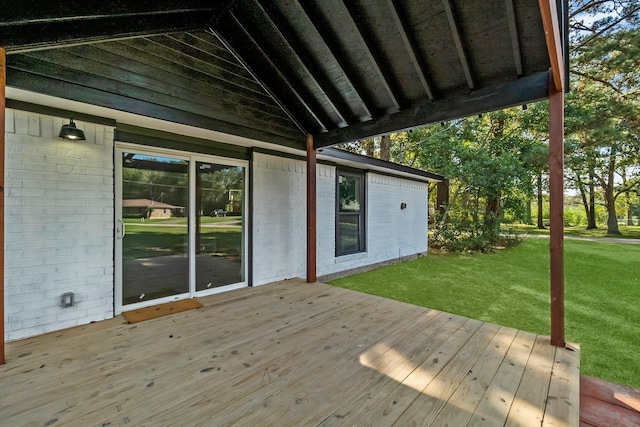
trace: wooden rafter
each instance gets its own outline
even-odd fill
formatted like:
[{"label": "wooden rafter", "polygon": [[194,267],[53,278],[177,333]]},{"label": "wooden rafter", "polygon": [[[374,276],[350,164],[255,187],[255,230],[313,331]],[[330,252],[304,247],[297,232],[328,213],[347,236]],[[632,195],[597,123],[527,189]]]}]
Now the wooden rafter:
[{"label": "wooden rafter", "polygon": [[56,47],[75,44],[82,44],[105,40],[110,40],[201,29],[219,14],[226,10],[226,4],[221,2],[212,6],[204,7],[200,4],[188,1],[172,2],[168,0],[132,3],[125,8],[117,0],[87,1],[74,4],[67,2],[62,6],[56,2],[44,2],[33,8],[4,8],[7,15],[4,23],[0,28],[0,39],[10,52]]},{"label": "wooden rafter", "polygon": [[462,69],[470,89],[475,89],[475,85],[469,62],[467,53],[462,41],[462,37],[460,33],[458,21],[454,13],[453,7],[450,0],[443,0],[443,3],[451,31],[456,47]]},{"label": "wooden rafter", "polygon": [[375,43],[370,35],[370,31],[366,26],[363,20],[355,18],[361,13],[356,8],[354,2],[342,0],[348,12],[349,17],[352,23],[357,29],[356,34],[359,40],[359,44],[364,47],[363,51],[367,57],[368,61],[382,85],[383,90],[387,94],[396,112],[403,107],[398,99],[400,95],[400,91],[397,84],[392,80],[393,76],[388,67],[384,65],[385,60],[381,57],[382,49]]},{"label": "wooden rafter", "polygon": [[545,38],[551,66],[551,70],[553,77],[553,81],[556,91],[560,91],[564,90],[564,66],[565,62],[563,56],[561,30],[559,23],[557,9],[555,0],[539,0],[539,3],[542,19],[545,34]]},{"label": "wooden rafter", "polygon": [[533,75],[521,78],[515,81],[480,89],[468,94],[436,101],[426,101],[394,114],[383,116],[363,123],[351,125],[347,128],[334,130],[315,136],[315,148],[329,146],[416,127],[428,124],[441,122],[518,105],[548,98],[548,72],[542,72]]},{"label": "wooden rafter", "polygon": [[339,47],[339,38],[330,31],[330,24],[315,8],[310,2],[300,2],[300,6],[314,28],[330,51],[338,66],[346,78],[362,100],[362,107],[366,110],[369,117],[363,120],[373,117],[371,100],[364,98],[363,94],[367,94],[368,91],[364,84],[358,76],[357,70],[350,64],[342,50],[338,51]]},{"label": "wooden rafter", "polygon": [[425,68],[417,54],[417,44],[408,26],[406,15],[397,0],[386,0],[390,13],[390,17],[398,30],[406,49],[410,61],[413,65],[428,98],[432,101],[434,98],[434,94],[425,72]]},{"label": "wooden rafter", "polygon": [[[260,55],[263,64],[267,64],[274,75],[278,77],[279,85],[286,87],[288,91],[292,94],[314,120],[319,128],[325,130],[327,129],[327,124],[316,113],[314,109],[309,105],[308,100],[300,92],[303,88],[296,84],[294,80],[290,80],[286,74],[286,67],[279,67],[274,63],[274,59],[265,51],[254,37],[250,33],[236,16],[232,13],[230,13],[231,18],[244,36]],[[257,74],[254,69],[252,74]]]},{"label": "wooden rafter", "polygon": [[507,18],[509,26],[512,47],[513,57],[514,57],[516,74],[517,76],[521,76],[523,72],[522,58],[520,44],[518,34],[517,22],[513,0],[505,0],[505,5],[507,13]]},{"label": "wooden rafter", "polygon": [[298,69],[311,76],[315,83],[325,96],[327,102],[331,107],[334,112],[339,118],[341,122],[333,123],[339,127],[345,127],[350,121],[351,123],[360,121],[353,114],[341,95],[330,82],[327,76],[322,74],[322,68],[308,51],[302,45],[297,38],[288,27],[287,23],[279,16],[277,16],[273,7],[268,11],[257,0],[253,0],[256,8],[280,40],[293,54],[296,60]]}]

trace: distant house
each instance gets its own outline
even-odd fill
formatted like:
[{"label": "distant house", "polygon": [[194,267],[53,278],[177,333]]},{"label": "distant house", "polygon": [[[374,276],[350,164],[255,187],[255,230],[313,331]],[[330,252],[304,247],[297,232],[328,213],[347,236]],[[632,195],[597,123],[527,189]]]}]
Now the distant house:
[{"label": "distant house", "polygon": [[181,206],[176,206],[165,203],[147,199],[122,199],[123,218],[143,218],[147,219],[158,218],[169,218],[177,216],[184,216],[185,208]]}]

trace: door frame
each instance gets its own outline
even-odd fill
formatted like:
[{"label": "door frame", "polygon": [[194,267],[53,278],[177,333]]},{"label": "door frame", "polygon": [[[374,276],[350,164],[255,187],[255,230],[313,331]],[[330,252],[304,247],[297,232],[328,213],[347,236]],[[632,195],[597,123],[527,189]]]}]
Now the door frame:
[{"label": "door frame", "polygon": [[[177,300],[204,296],[241,288],[249,286],[249,226],[249,220],[250,216],[248,199],[250,195],[249,190],[249,172],[250,162],[246,160],[203,154],[116,141],[114,148],[114,192],[115,196],[114,205],[114,311],[116,315],[123,312]],[[122,304],[123,255],[122,240],[126,232],[122,216],[122,156],[123,152],[134,152],[146,155],[152,155],[165,156],[189,162],[189,170],[188,243],[189,275],[189,292],[126,305]],[[195,246],[196,238],[195,230],[196,194],[196,162],[218,163],[222,165],[244,167],[243,199],[242,204],[242,257],[243,281],[237,283],[204,290],[196,291],[196,250]]]}]

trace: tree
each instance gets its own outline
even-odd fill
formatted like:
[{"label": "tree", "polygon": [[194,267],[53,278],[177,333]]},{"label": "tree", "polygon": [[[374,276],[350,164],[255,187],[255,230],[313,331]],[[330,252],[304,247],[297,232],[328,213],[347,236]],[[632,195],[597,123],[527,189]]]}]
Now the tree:
[{"label": "tree", "polygon": [[608,234],[619,234],[616,206],[616,201],[620,195],[636,191],[640,183],[640,177],[638,169],[639,136],[638,116],[640,112],[638,97],[640,86],[640,70],[636,67],[640,59],[640,29],[619,30],[605,37],[591,39],[588,44],[584,44],[573,54],[571,71],[576,76],[573,90],[567,99],[567,135],[574,140],[571,164],[575,180],[586,204],[586,189],[589,188],[589,207],[587,211],[591,227],[596,226],[592,222],[594,203],[594,186],[601,188],[608,214],[607,229]]}]

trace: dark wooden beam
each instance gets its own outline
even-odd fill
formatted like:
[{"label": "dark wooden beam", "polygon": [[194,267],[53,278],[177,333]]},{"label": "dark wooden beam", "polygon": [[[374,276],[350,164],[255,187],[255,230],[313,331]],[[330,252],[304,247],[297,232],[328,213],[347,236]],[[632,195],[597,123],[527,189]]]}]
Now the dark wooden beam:
[{"label": "dark wooden beam", "polygon": [[257,0],[253,0],[257,10],[261,12],[261,16],[265,19],[273,31],[295,56],[298,63],[298,67],[310,76],[325,96],[327,101],[335,113],[340,117],[341,123],[335,123],[339,127],[343,127],[350,123],[355,123],[360,122],[360,119],[354,115],[350,107],[345,101],[343,96],[337,89],[323,70],[323,66],[317,61],[315,56],[300,42],[299,37],[294,31],[278,9],[269,1],[267,6],[262,4]]},{"label": "dark wooden beam", "polygon": [[[320,129],[329,129],[333,127],[333,123],[317,100],[290,70],[288,64],[281,60],[277,51],[271,49],[258,39],[259,35],[252,33],[250,29],[233,13],[230,14],[235,23],[249,40],[251,44],[260,55],[262,63],[267,65],[271,72],[279,77],[281,85],[287,87],[290,92],[294,95],[312,117],[316,120],[317,124]],[[254,74],[258,75],[257,67],[253,66],[252,69]]]},{"label": "dark wooden beam", "polygon": [[363,13],[357,7],[355,3],[349,0],[346,1],[342,0],[348,12],[349,17],[352,23],[357,29],[356,35],[359,43],[358,44],[364,47],[363,51],[369,63],[379,80],[393,107],[388,112],[395,112],[406,106],[397,99],[402,95],[397,83],[393,82],[394,78],[389,67],[385,65],[385,60],[382,56],[383,49],[375,43],[370,34],[370,30],[366,26],[364,20],[360,17]]},{"label": "dark wooden beam", "polygon": [[409,27],[406,14],[398,0],[386,0],[388,6],[390,11],[390,17],[395,26],[398,30],[406,49],[408,56],[408,58],[413,65],[423,87],[427,96],[430,100],[434,100],[434,94],[425,72],[426,67],[423,65],[423,61],[418,56],[417,43]]},{"label": "dark wooden beam", "polygon": [[518,34],[517,22],[513,0],[505,0],[505,4],[510,33],[512,47],[512,51],[514,59],[515,65],[516,75],[520,76],[523,74],[522,57],[519,39]]},{"label": "dark wooden beam", "polygon": [[231,19],[219,25],[214,34],[219,38],[226,48],[230,50],[249,73],[259,82],[266,92],[270,94],[276,103],[290,116],[305,135],[309,133],[311,129],[326,129],[322,121],[282,73],[269,58],[267,54],[235,15],[230,14]]},{"label": "dark wooden beam", "polygon": [[307,282],[312,283],[316,282],[317,276],[317,253],[316,244],[317,240],[316,223],[317,218],[316,199],[317,192],[316,177],[316,151],[314,147],[313,136],[308,134],[306,144],[307,156],[306,160],[307,166],[307,254],[306,262],[307,268]]},{"label": "dark wooden beam", "polygon": [[5,144],[6,118],[5,114],[6,106],[6,53],[4,49],[0,47],[0,252],[0,332],[0,336],[2,340],[2,344],[0,347],[0,364],[5,364],[6,360],[5,355],[5,317],[4,313],[5,301],[5,273],[4,268],[5,262],[5,247],[4,243],[5,233],[4,235],[5,223],[4,200],[5,194],[4,189],[5,183],[4,179],[5,175]]},{"label": "dark wooden beam", "polygon": [[31,52],[9,57],[8,66],[26,71],[31,70],[45,74],[51,77],[106,91],[179,109],[239,124],[268,129],[281,135],[291,135],[297,133],[292,123],[276,106],[267,107],[251,101],[245,102],[246,97],[240,97],[233,92],[225,90],[224,84],[216,88],[195,82],[186,84],[178,78],[175,84],[170,75],[145,64],[137,67],[127,67],[132,64],[128,60],[88,46],[82,46],[80,54],[71,53],[79,50],[55,49],[48,51]]},{"label": "dark wooden beam", "polygon": [[554,75],[551,69],[549,75],[549,172],[550,208],[550,288],[551,310],[551,345],[565,347],[564,320],[564,274],[563,257],[564,219],[564,178],[563,174],[564,164],[564,90],[557,90],[553,81]]},{"label": "dark wooden beam", "polygon": [[[70,56],[68,63],[49,58],[28,57],[42,52],[31,52],[27,54],[16,55],[9,57],[8,68],[11,77],[14,70],[21,70],[81,87],[77,93],[65,94],[65,98],[74,96],[83,97],[86,88],[97,89],[105,93],[129,98],[142,104],[147,103],[210,118],[215,120],[248,128],[258,129],[281,136],[292,138],[299,138],[297,131],[286,117],[272,120],[258,110],[250,110],[241,105],[232,103],[233,98],[227,100],[227,104],[216,101],[190,90],[184,91],[177,88],[172,88],[170,84],[159,82],[144,76],[137,76],[129,80],[121,80],[122,71],[110,69],[110,65],[99,64],[86,60],[86,68],[80,58],[80,65],[74,64]],[[48,53],[63,53],[59,48]],[[29,90],[30,81],[24,89]],[[172,117],[169,121],[175,121]]]},{"label": "dark wooden beam", "polygon": [[367,119],[373,116],[373,102],[368,99],[363,96],[368,93],[368,90],[358,74],[358,70],[348,61],[347,56],[340,44],[339,37],[331,31],[330,22],[316,9],[316,5],[312,4],[313,2],[304,1],[299,3],[306,16],[331,53],[345,77],[350,83],[362,101],[362,107],[366,110],[369,117],[362,119]]},{"label": "dark wooden beam", "polygon": [[8,68],[7,77],[12,86],[18,88],[46,94],[72,100],[168,121],[221,132],[293,148],[304,150],[304,146],[297,138],[281,136],[265,131],[223,121],[215,118],[176,109],[171,106],[165,106],[141,101],[122,94],[109,93],[99,89],[87,87],[68,81],[62,81],[33,73],[16,69]]},{"label": "dark wooden beam", "polygon": [[183,0],[175,2],[167,0],[159,0],[152,2],[124,2],[115,0],[72,2],[41,2],[35,7],[28,7],[17,0],[8,0],[8,4],[3,4],[3,16],[0,28],[0,39],[9,52],[62,46],[66,45],[156,34],[164,34],[181,31],[201,30],[218,15],[226,11],[226,2],[214,2],[205,4],[192,0]]},{"label": "dark wooden beam", "polygon": [[559,23],[558,14],[556,4],[556,0],[539,0],[539,4],[541,12],[547,47],[549,57],[553,76],[553,81],[556,91],[560,91],[564,90],[564,66],[565,62],[563,56],[561,30]]},{"label": "dark wooden beam", "polygon": [[442,0],[451,31],[456,47],[462,69],[470,89],[474,89],[475,85],[466,50],[462,42],[462,37],[460,33],[459,25],[450,0]]},{"label": "dark wooden beam", "polygon": [[314,139],[316,148],[334,145],[408,129],[429,124],[442,122],[481,113],[524,104],[539,100],[548,98],[548,72],[543,72],[516,80],[475,91],[468,95],[462,95],[433,102],[426,101],[399,112],[362,123],[316,135]]}]

